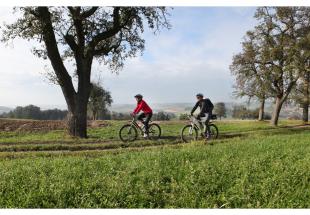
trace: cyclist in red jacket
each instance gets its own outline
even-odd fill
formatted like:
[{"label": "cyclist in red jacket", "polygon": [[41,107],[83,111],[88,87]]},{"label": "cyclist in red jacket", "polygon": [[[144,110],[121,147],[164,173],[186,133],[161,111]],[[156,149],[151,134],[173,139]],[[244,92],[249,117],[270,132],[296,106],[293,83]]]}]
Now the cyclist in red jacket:
[{"label": "cyclist in red jacket", "polygon": [[[148,131],[149,125],[148,125],[150,120],[151,120],[153,113],[152,109],[149,107],[147,103],[143,100],[143,96],[140,94],[138,94],[134,96],[136,98],[137,102],[137,106],[133,112],[132,115],[135,116],[141,111],[143,112],[136,118],[140,121],[145,124],[145,130],[144,137],[148,137]],[[144,122],[143,119],[143,118],[145,118]]]}]

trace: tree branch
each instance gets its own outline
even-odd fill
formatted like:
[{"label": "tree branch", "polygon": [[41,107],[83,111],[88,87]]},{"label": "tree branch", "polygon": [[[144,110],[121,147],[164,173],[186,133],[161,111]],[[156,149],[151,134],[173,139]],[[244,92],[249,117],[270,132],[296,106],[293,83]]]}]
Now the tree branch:
[{"label": "tree branch", "polygon": [[85,44],[85,37],[83,29],[82,16],[80,12],[81,11],[81,7],[75,7],[77,8],[69,7],[68,8],[72,17],[73,21],[77,36],[78,42],[78,49],[80,44],[81,48],[84,48]]},{"label": "tree branch", "polygon": [[74,38],[74,36],[67,33],[68,34],[64,35],[64,38],[67,43],[72,50],[75,54],[78,52],[78,46],[75,41]]},{"label": "tree branch", "polygon": [[81,18],[84,19],[89,17],[95,13],[97,11],[98,7],[92,7],[92,8],[86,11],[85,11],[81,14]]},{"label": "tree branch", "polygon": [[69,108],[74,106],[74,100],[75,92],[71,77],[68,73],[65,67],[58,49],[57,43],[52,23],[51,19],[51,15],[47,7],[38,7],[36,10],[37,16],[42,25],[41,27],[43,39],[47,50],[47,54],[51,62],[53,68],[55,72],[59,83],[65,96],[67,103]]},{"label": "tree branch", "polygon": [[96,45],[100,42],[109,38],[115,35],[123,28],[127,25],[132,18],[133,17],[131,13],[127,15],[124,22],[121,25],[120,21],[120,17],[119,10],[120,12],[120,7],[115,7],[113,11],[113,27],[110,29],[106,31],[100,33],[95,36],[89,44],[90,48],[93,50],[94,50]]}]

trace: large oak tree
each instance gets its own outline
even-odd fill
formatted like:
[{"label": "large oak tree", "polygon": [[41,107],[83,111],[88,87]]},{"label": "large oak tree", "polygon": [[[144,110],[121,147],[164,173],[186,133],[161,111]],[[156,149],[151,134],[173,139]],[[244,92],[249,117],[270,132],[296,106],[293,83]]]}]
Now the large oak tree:
[{"label": "large oak tree", "polygon": [[304,34],[302,31],[304,22],[308,22],[309,18],[309,14],[306,8],[302,7],[265,7],[257,9],[256,17],[260,22],[258,26],[256,26],[256,32],[261,38],[261,66],[265,72],[264,75],[266,78],[265,84],[268,90],[275,99],[275,104],[272,116],[271,123],[273,125],[277,125],[281,108],[288,98],[304,71],[300,68],[302,51],[299,46],[300,41],[304,38]]},{"label": "large oak tree", "polygon": [[[90,82],[93,62],[97,60],[106,64],[112,69],[116,70],[121,68],[125,59],[129,57],[134,57],[138,52],[143,50],[145,41],[141,36],[146,25],[155,32],[162,28],[169,28],[170,26],[166,18],[168,10],[164,7],[24,7],[14,9],[19,12],[19,18],[13,23],[4,26],[2,33],[2,41],[6,42],[12,39],[19,38],[30,40],[35,40],[35,44],[39,44],[32,50],[38,57],[49,58],[55,75],[64,95],[68,109],[68,128],[70,134],[74,136],[87,137],[87,107],[91,86]],[[70,72],[68,66],[67,62],[73,62],[74,68],[74,72]],[[72,78],[77,77],[76,87]]]},{"label": "large oak tree", "polygon": [[293,91],[292,95],[290,96],[290,100],[294,101],[294,103],[300,104],[303,111],[302,116],[303,123],[307,123],[309,119],[310,91],[310,8],[303,8],[302,12],[301,12],[300,16],[302,20],[298,29],[298,33],[299,37],[297,43],[297,47],[300,51],[296,53],[296,67],[300,70],[301,74],[300,79],[297,84]]}]

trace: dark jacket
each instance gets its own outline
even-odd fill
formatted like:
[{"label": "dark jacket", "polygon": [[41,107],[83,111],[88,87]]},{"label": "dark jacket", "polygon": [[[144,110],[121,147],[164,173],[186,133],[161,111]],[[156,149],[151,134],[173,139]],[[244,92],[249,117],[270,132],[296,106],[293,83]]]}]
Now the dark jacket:
[{"label": "dark jacket", "polygon": [[199,105],[200,109],[200,113],[197,115],[202,116],[206,113],[212,113],[213,107],[212,103],[211,102],[207,97],[206,99],[202,99],[202,100],[197,102],[193,108],[191,112],[192,115],[198,107]]}]

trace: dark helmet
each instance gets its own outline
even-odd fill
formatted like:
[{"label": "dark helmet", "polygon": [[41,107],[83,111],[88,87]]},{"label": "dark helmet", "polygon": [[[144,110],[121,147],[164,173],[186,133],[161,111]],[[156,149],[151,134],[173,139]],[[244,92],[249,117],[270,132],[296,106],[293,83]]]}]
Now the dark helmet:
[{"label": "dark helmet", "polygon": [[201,93],[199,93],[195,96],[198,97],[203,97],[205,96]]},{"label": "dark helmet", "polygon": [[141,99],[144,97],[140,94],[138,94],[133,97]]}]

